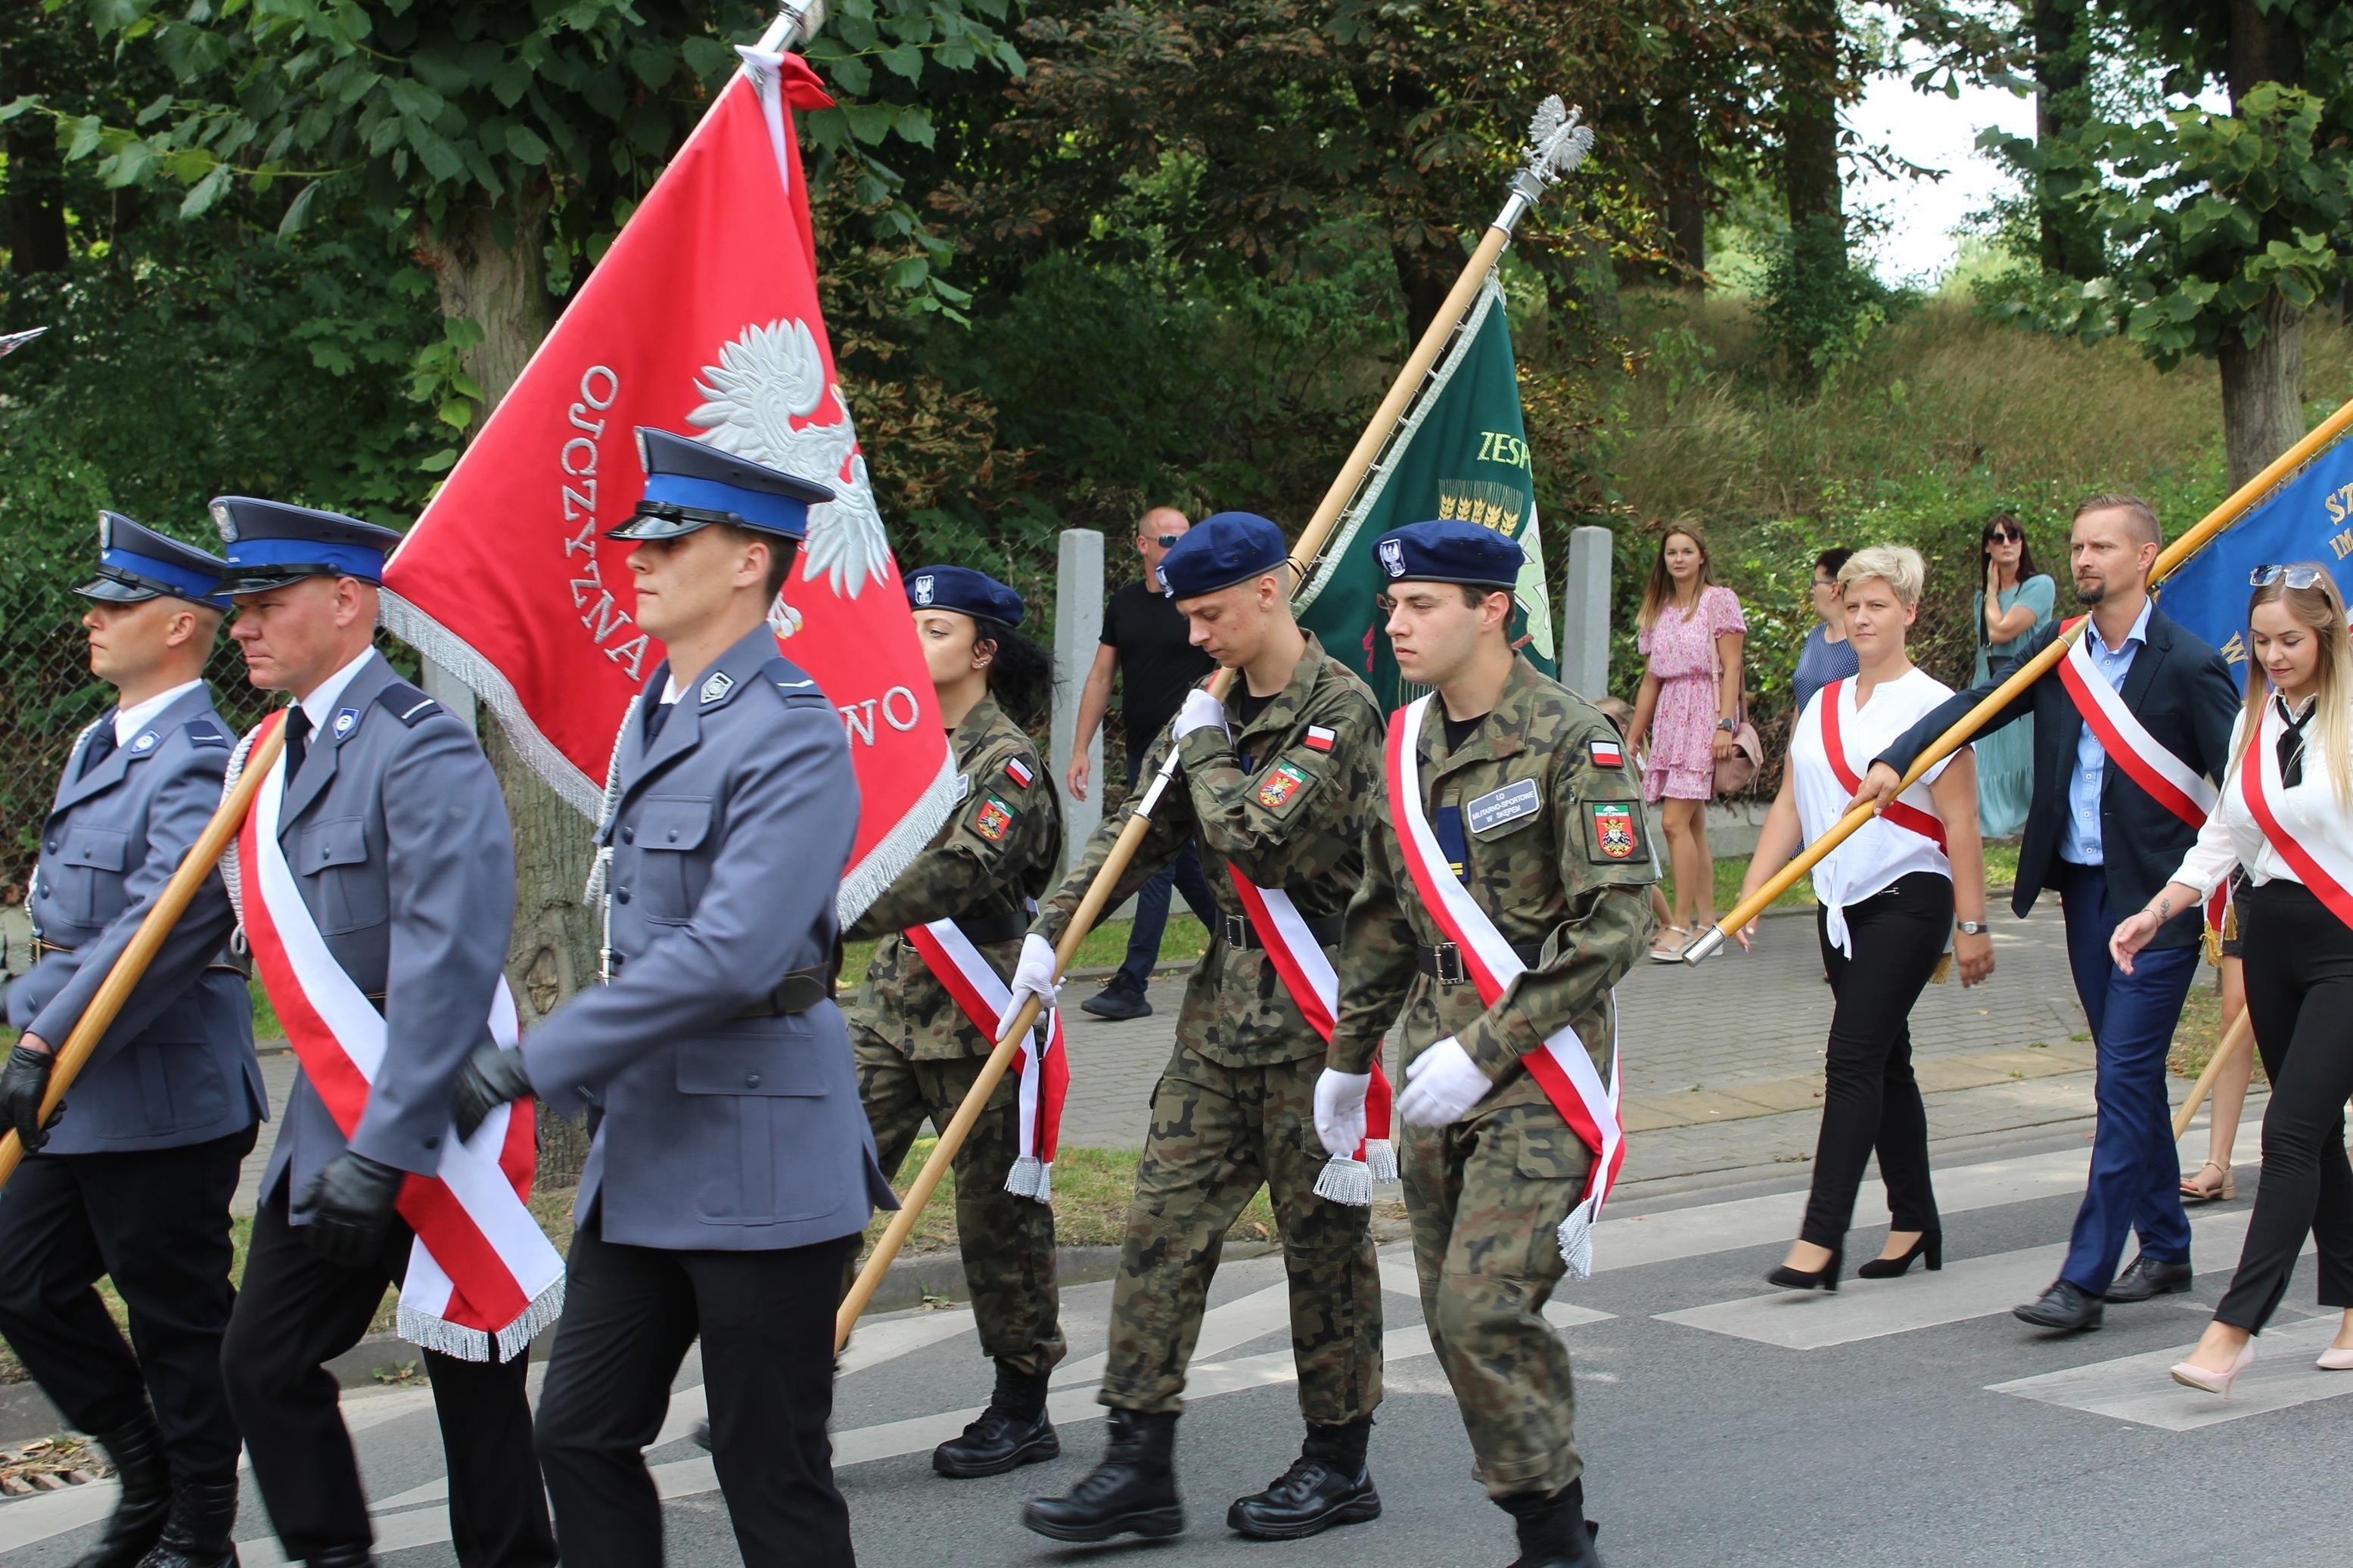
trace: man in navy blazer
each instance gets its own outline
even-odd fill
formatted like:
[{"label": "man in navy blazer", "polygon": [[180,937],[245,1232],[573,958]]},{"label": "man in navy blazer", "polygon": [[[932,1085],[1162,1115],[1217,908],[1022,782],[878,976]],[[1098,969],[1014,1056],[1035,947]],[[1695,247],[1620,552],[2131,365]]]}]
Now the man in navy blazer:
[{"label": "man in navy blazer", "polygon": [[[87,1565],[212,1564],[226,1559],[237,1509],[239,1434],[224,1390],[219,1354],[232,1304],[230,1201],[267,1106],[254,1051],[247,978],[223,953],[227,896],[216,873],[197,890],[195,920],[174,930],[74,1081],[50,1128],[37,1115],[58,1046],[70,1035],[153,900],[216,813],[233,740],[202,678],[227,605],[219,593],[225,562],[113,513],[100,514],[98,576],[83,586],[92,673],[116,689],[118,700],[76,741],[46,824],[29,903],[35,925],[35,963],[8,991],[8,1020],[24,1031],[0,1081],[0,1111],[31,1154],[0,1196],[0,1331],[72,1426],[97,1437],[122,1479],[121,1500]],[[135,1357],[94,1289],[100,1275],[111,1275],[129,1313]]]},{"label": "man in navy blazer", "polygon": [[[2038,1300],[2015,1309],[2022,1321],[2052,1329],[2096,1329],[2106,1301],[2139,1301],[2190,1288],[2189,1230],[2179,1193],[2164,1060],[2198,961],[2200,914],[2187,910],[2164,926],[2128,975],[2115,968],[2106,945],[2121,911],[2138,910],[2158,892],[2195,839],[2197,829],[2147,791],[2105,752],[2055,668],[2011,700],[1978,732],[1983,735],[2030,713],[2035,718],[2033,790],[2012,900],[2021,919],[2046,887],[2062,895],[2072,971],[2095,1042],[2097,1115],[2090,1179],[2061,1275]],[[2240,699],[2221,655],[2155,608],[2147,583],[2162,539],[2153,510],[2136,497],[2103,493],[2078,507],[2071,531],[2071,557],[2078,601],[2090,612],[2084,646],[2092,666],[2153,740],[2199,776],[2221,780]],[[1878,757],[1856,797],[1883,803],[1912,760],[2062,632],[2053,625],[2034,635],[1979,688],[1947,700]],[[2138,1232],[2139,1254],[2120,1277],[2116,1270],[2126,1232]]]}]

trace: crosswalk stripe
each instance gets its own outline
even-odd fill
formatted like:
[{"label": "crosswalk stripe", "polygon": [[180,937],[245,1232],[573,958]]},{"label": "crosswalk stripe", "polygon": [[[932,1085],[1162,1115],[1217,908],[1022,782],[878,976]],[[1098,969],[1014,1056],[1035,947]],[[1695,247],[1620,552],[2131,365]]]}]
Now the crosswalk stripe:
[{"label": "crosswalk stripe", "polygon": [[2353,1374],[2318,1370],[2312,1358],[2334,1339],[2341,1316],[2333,1310],[2317,1318],[2268,1329],[2256,1342],[2256,1358],[2225,1398],[2172,1383],[2168,1369],[2186,1357],[2189,1344],[1991,1385],[1989,1390],[2169,1431],[2185,1431],[2353,1394]]}]

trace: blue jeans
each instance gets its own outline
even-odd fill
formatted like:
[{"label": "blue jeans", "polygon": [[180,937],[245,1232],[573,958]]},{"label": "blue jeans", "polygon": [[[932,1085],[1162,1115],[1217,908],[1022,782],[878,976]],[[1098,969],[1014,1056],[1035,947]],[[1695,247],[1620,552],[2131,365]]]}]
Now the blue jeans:
[{"label": "blue jeans", "polygon": [[2180,1198],[2165,1065],[2168,1047],[2199,960],[2198,947],[2141,951],[2129,976],[2114,966],[2107,945],[2118,918],[2109,904],[2105,868],[2062,862],[2057,867],[2072,973],[2095,1043],[2096,1122],[2089,1181],[2061,1278],[2096,1296],[2105,1291],[2116,1275],[2127,1232],[2137,1232],[2140,1254],[2160,1263],[2186,1262],[2189,1256],[2190,1231]]},{"label": "blue jeans", "polygon": [[[1157,960],[1170,904],[1172,889],[1180,892],[1203,925],[1215,928],[1216,904],[1200,863],[1197,840],[1187,838],[1179,854],[1152,876],[1136,893],[1136,910],[1125,959],[1109,984],[1143,992]],[[1127,783],[1131,795],[1134,789],[1142,759],[1131,752],[1127,766]]]}]

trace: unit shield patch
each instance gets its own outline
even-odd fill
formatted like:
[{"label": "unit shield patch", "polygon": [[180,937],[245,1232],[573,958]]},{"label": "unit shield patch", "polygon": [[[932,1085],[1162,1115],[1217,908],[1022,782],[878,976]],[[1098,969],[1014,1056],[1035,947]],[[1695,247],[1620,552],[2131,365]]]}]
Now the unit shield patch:
[{"label": "unit shield patch", "polygon": [[1285,805],[1305,784],[1308,776],[1298,766],[1288,762],[1280,762],[1271,768],[1257,792],[1257,799],[1260,805],[1271,809],[1278,809]]},{"label": "unit shield patch", "polygon": [[1014,814],[1011,808],[995,795],[984,795],[974,821],[975,832],[990,842],[1002,842],[1014,821]]},{"label": "unit shield patch", "polygon": [[1593,802],[1588,804],[1588,854],[1595,862],[1624,862],[1648,858],[1634,805],[1628,802]]}]

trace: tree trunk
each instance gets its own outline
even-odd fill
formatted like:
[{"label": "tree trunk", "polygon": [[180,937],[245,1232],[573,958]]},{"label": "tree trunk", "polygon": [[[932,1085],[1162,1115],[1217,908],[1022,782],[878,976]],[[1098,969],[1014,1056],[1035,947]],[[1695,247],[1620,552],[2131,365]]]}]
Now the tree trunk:
[{"label": "tree trunk", "polygon": [[2229,484],[2235,489],[2306,434],[2303,397],[2304,315],[2273,294],[2256,310],[2265,328],[2260,342],[2246,347],[2235,333],[2226,336],[2219,354]]},{"label": "tree trunk", "polygon": [[1392,255],[1408,313],[1408,344],[1416,343],[1440,310],[1461,270],[1464,258],[1458,247],[1442,248],[1392,243]]},{"label": "tree trunk", "polygon": [[1830,239],[1830,260],[1844,260],[1845,240],[1838,148],[1838,93],[1840,79],[1840,17],[1835,0],[1796,0],[1790,6],[1791,18],[1806,36],[1784,53],[1780,60],[1781,89],[1782,172],[1788,218],[1793,231],[1818,226]]},{"label": "tree trunk", "polygon": [[[29,114],[10,121],[0,143],[5,169],[5,193],[0,195],[0,241],[9,248],[9,270],[20,277],[63,270],[69,258],[61,169],[53,125],[46,115]],[[0,103],[43,91],[46,86],[26,48],[18,43],[0,54]]]},{"label": "tree trunk", "polygon": [[1657,123],[1657,139],[1665,183],[1665,218],[1670,254],[1676,266],[1677,285],[1696,293],[1704,290],[1706,191],[1705,170],[1694,106],[1688,93],[1662,101]]},{"label": "tree trunk", "polygon": [[[2036,139],[2046,150],[2086,118],[2090,108],[2087,87],[2088,61],[2080,38],[2084,0],[2032,0],[2029,20],[2036,58]],[[2039,258],[2045,270],[2086,281],[2100,275],[2105,258],[2080,216],[2037,180],[2034,195],[2039,233]]]},{"label": "tree trunk", "polygon": [[[596,975],[601,938],[598,915],[581,897],[593,860],[590,827],[522,758],[503,731],[492,723],[484,744],[504,795],[513,830],[517,877],[515,917],[507,964],[509,981],[526,1030]],[[484,330],[482,341],[465,356],[465,366],[485,393],[486,415],[510,390],[552,323],[542,262],[550,198],[543,185],[520,192],[502,213],[471,208],[443,229],[420,235],[421,247],[436,275],[445,318],[472,320]],[[540,1123],[542,1180],[555,1187],[575,1182],[586,1152],[586,1139],[571,1122],[543,1113]]]},{"label": "tree trunk", "polygon": [[2265,0],[2228,0],[2229,34],[2225,77],[2234,108],[2257,83],[2271,81],[2292,87],[2305,86],[2304,38],[2284,5],[2276,16],[2265,9]]}]

